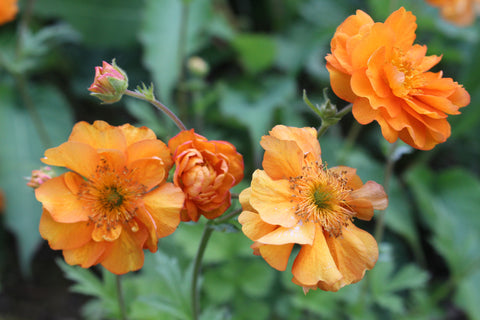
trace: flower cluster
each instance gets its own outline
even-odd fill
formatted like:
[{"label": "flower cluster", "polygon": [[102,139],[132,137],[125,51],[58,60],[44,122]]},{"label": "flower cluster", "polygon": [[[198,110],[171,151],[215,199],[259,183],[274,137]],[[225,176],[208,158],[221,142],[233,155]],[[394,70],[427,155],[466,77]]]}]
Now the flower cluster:
[{"label": "flower cluster", "polygon": [[473,24],[477,15],[480,15],[480,0],[425,0],[431,5],[440,8],[441,14],[444,19],[456,25],[461,26],[467,26]]},{"label": "flower cluster", "polygon": [[319,288],[323,290],[336,291],[345,285],[357,282],[362,279],[366,270],[373,268],[378,258],[377,244],[373,236],[353,225],[353,219],[371,220],[375,209],[385,210],[388,202],[386,194],[380,185],[372,181],[363,184],[353,168],[345,167],[328,168],[322,163],[320,146],[316,137],[318,132],[312,128],[295,128],[278,125],[271,130],[270,135],[262,137],[261,144],[265,151],[263,162],[263,169],[254,172],[250,188],[246,189],[239,195],[243,210],[239,218],[243,233],[255,242],[252,246],[255,254],[260,255],[275,269],[285,270],[294,245],[299,244],[301,248],[292,266],[293,282],[303,287],[305,292],[311,289]]},{"label": "flower cluster", "polygon": [[[158,239],[174,232],[180,222],[180,213],[184,211],[184,220],[198,220],[200,213],[210,219],[216,217],[224,212],[230,204],[230,188],[243,178],[243,160],[232,145],[219,141],[210,141],[190,131],[182,132],[169,143],[171,150],[146,127],[137,128],[127,124],[117,127],[102,121],[95,121],[92,125],[82,121],[75,125],[68,141],[55,148],[48,149],[42,161],[49,165],[64,167],[71,170],[59,176],[36,183],[36,196],[43,206],[43,212],[40,224],[40,234],[47,240],[52,249],[62,250],[67,263],[80,265],[85,268],[99,263],[113,273],[121,274],[142,268],[144,258],[143,249],[148,249],[152,252],[156,251]],[[175,184],[166,181],[175,160],[177,169],[174,176]]]},{"label": "flower cluster", "polygon": [[375,120],[380,124],[383,136],[391,143],[399,138],[417,149],[428,150],[450,137],[451,129],[446,117],[450,114],[459,114],[458,109],[469,104],[470,96],[464,88],[450,78],[444,78],[442,72],[435,73],[428,71],[441,60],[439,56],[426,56],[427,47],[414,44],[416,24],[414,15],[402,8],[395,12],[383,23],[375,23],[369,15],[359,10],[343,22],[337,29],[331,42],[331,52],[326,58],[332,89],[341,98],[354,104],[352,111],[355,118],[360,124],[367,124]]}]

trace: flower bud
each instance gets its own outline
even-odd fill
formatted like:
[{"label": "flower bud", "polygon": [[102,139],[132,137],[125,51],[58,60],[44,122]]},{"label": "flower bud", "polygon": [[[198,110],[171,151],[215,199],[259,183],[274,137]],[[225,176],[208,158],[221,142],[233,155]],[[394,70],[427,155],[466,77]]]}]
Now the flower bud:
[{"label": "flower bud", "polygon": [[45,182],[53,178],[54,174],[53,170],[50,167],[46,166],[42,168],[37,170],[33,170],[31,175],[32,176],[24,178],[29,182],[27,182],[27,186],[32,187],[30,188],[36,189]]},{"label": "flower bud", "polygon": [[111,65],[104,61],[103,62],[102,67],[95,67],[95,76],[94,81],[88,90],[92,92],[91,95],[97,97],[105,103],[110,104],[120,100],[128,87],[128,79],[126,73],[116,65],[115,60],[113,60]]},{"label": "flower bud", "polygon": [[197,56],[194,56],[189,59],[187,63],[188,70],[194,75],[198,77],[203,78],[208,74],[209,70],[209,66],[204,59],[201,58]]}]

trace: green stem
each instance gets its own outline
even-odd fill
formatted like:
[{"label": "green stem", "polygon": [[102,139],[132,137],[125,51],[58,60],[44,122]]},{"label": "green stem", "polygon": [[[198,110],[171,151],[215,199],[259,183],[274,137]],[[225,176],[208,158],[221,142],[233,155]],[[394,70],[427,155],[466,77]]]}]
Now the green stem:
[{"label": "green stem", "polygon": [[228,214],[221,216],[218,218],[212,221],[213,223],[213,224],[217,225],[227,221],[236,216],[244,209],[240,208],[233,211]]},{"label": "green stem", "polygon": [[[339,119],[338,120],[337,122],[344,116],[350,112],[351,112],[353,104],[349,104],[341,110],[336,113],[334,117]],[[322,123],[320,127],[317,132],[317,138],[320,138],[326,131],[330,126],[334,124],[335,123],[329,123],[322,120]]]},{"label": "green stem", "polygon": [[[393,158],[393,155],[398,145],[398,140],[390,146],[389,154],[388,152],[384,173],[384,178],[383,185],[385,193],[388,194],[389,190],[390,179],[391,179],[393,172],[395,162]],[[380,212],[378,216],[378,220],[376,224],[374,232],[374,236],[377,242],[377,243],[381,243],[385,227],[385,210]]]},{"label": "green stem", "polygon": [[199,291],[197,288],[203,256],[208,242],[213,231],[213,229],[209,223],[207,223],[204,228],[200,243],[194,262],[194,266],[192,278],[191,289],[192,311],[193,318],[191,319],[198,320],[199,318],[200,311],[199,300]]},{"label": "green stem", "polygon": [[158,109],[164,113],[170,118],[174,121],[177,126],[181,131],[186,130],[187,130],[185,125],[183,123],[170,109],[154,98],[152,99],[147,98],[146,96],[140,93],[129,90],[126,90],[125,93],[126,95],[146,101],[147,101],[153,105]]},{"label": "green stem", "polygon": [[116,275],[116,283],[117,299],[119,307],[120,312],[121,320],[127,320],[126,310],[125,306],[123,293],[121,281],[121,275]]}]

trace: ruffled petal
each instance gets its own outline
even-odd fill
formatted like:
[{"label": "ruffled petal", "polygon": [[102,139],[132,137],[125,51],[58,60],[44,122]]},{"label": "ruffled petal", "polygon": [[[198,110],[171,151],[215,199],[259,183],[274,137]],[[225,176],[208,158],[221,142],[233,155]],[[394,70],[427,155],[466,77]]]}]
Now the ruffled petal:
[{"label": "ruffled petal", "polygon": [[83,268],[88,268],[98,263],[101,259],[104,254],[109,250],[110,243],[102,242],[96,242],[92,240],[86,244],[78,248],[73,249],[69,249],[63,250],[63,255],[67,263],[71,265],[79,265]]},{"label": "ruffled petal", "polygon": [[145,195],[144,199],[145,207],[148,212],[155,222],[158,237],[164,237],[174,232],[180,223],[180,212],[183,207],[185,198],[182,190],[171,183],[164,183],[162,185]]},{"label": "ruffled petal", "polygon": [[264,158],[262,164],[264,169],[272,179],[287,179],[291,177],[295,177],[300,175],[302,171],[303,152],[302,151],[295,141],[280,140],[271,136],[263,136],[260,143],[265,150]]},{"label": "ruffled petal", "polygon": [[34,191],[37,199],[50,214],[53,219],[57,222],[64,223],[72,223],[84,221],[88,221],[89,219],[90,212],[84,209],[83,203],[79,200],[78,195],[69,188],[66,181],[70,184],[79,186],[84,180],[78,175],[72,172],[68,172],[60,176],[53,178],[47,181]]},{"label": "ruffled petal", "polygon": [[147,233],[145,229],[140,229],[136,232],[133,232],[127,228],[123,228],[122,234],[116,241],[112,242],[108,254],[101,262],[102,266],[114,274],[124,274],[128,272],[138,270],[143,266],[144,258],[143,245],[147,237]]},{"label": "ruffled petal", "polygon": [[53,220],[50,214],[47,210],[44,209],[40,220],[39,229],[40,235],[46,240],[48,240],[49,245],[53,250],[72,249],[78,248],[86,244],[92,239],[91,236],[94,225],[88,222],[66,223],[60,223]]},{"label": "ruffled petal", "polygon": [[78,142],[89,145],[95,149],[117,149],[123,151],[126,147],[126,140],[122,130],[117,127],[109,125],[106,121],[97,120],[91,125],[88,123],[83,121],[79,122],[73,127],[72,132],[69,138],[69,142]]},{"label": "ruffled petal", "polygon": [[267,223],[262,220],[258,214],[250,211],[243,211],[238,218],[239,223],[242,225],[242,232],[250,239],[254,241],[275,230],[279,226],[272,225]]},{"label": "ruffled petal", "polygon": [[352,199],[364,199],[370,201],[374,209],[379,210],[383,210],[387,208],[388,204],[388,198],[385,192],[383,187],[379,184],[373,181],[367,181],[362,187],[349,194]]},{"label": "ruffled petal", "polygon": [[157,138],[155,134],[152,130],[147,127],[144,126],[140,127],[135,127],[129,124],[125,124],[117,128],[123,133],[126,142],[126,146],[130,146],[135,143],[140,141],[147,140],[152,140],[156,141]]},{"label": "ruffled petal", "polygon": [[369,233],[358,228],[355,225],[351,224],[342,230],[342,235],[336,238],[327,236],[327,241],[330,251],[333,256],[337,266],[343,277],[341,281],[341,286],[357,282],[363,278],[365,271],[373,268],[378,258],[378,247],[376,241]]},{"label": "ruffled petal", "polygon": [[321,228],[317,227],[313,245],[303,245],[293,264],[292,273],[295,279],[303,286],[316,286],[319,281],[322,281],[328,284],[332,284],[342,279],[342,275],[336,265],[326,241],[325,236]]},{"label": "ruffled petal", "polygon": [[312,222],[305,222],[305,223],[300,220],[296,226],[289,228],[279,227],[269,233],[258,239],[255,240],[260,243],[274,245],[281,245],[289,243],[294,243],[303,245],[305,244],[312,245],[315,235],[315,224]]},{"label": "ruffled petal", "polygon": [[263,245],[258,248],[260,254],[270,266],[280,271],[284,271],[288,264],[289,257],[292,251],[294,245],[292,242],[291,244],[277,245]]},{"label": "ruffled petal", "polygon": [[167,173],[173,165],[172,156],[170,150],[166,145],[166,144],[159,140],[142,140],[129,145],[126,151],[128,162],[131,163],[137,160],[145,158],[160,158],[163,162]]},{"label": "ruffled petal", "polygon": [[292,127],[281,125],[276,125],[270,132],[270,136],[274,137],[281,140],[294,141],[300,148],[304,154],[311,153],[320,159],[321,154],[321,150],[320,145],[317,138],[317,129],[309,127],[300,128]]},{"label": "ruffled petal", "polygon": [[94,174],[96,168],[97,168],[99,157],[96,150],[89,145],[82,143],[69,141],[64,143],[57,147],[49,149],[45,151],[45,157],[40,160],[46,164],[56,166],[65,167],[87,178]]}]

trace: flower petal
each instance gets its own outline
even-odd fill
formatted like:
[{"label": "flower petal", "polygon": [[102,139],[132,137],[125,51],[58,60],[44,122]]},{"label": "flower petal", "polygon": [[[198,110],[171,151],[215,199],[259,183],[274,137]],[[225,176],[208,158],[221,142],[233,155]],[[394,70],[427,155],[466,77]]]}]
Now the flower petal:
[{"label": "flower petal", "polygon": [[263,136],[260,143],[265,150],[264,158],[262,164],[264,169],[272,179],[287,179],[291,177],[295,177],[300,175],[302,171],[303,152],[302,151],[295,141],[291,141],[281,140],[271,136]]},{"label": "flower petal", "polygon": [[122,131],[117,127],[109,125],[106,121],[97,120],[91,125],[88,123],[83,121],[79,122],[73,127],[72,132],[69,138],[69,142],[80,142],[89,145],[95,149],[112,149],[125,150],[126,146],[126,140]]},{"label": "flower petal", "polygon": [[71,265],[79,265],[83,268],[88,268],[95,264],[99,263],[99,261],[108,249],[110,245],[109,243],[101,242],[96,242],[92,240],[83,246],[73,249],[69,249],[63,250],[63,255],[67,263]]},{"label": "flower petal", "polygon": [[281,125],[276,125],[270,132],[270,136],[274,137],[281,140],[286,140],[295,141],[300,148],[304,154],[309,153],[313,154],[320,159],[321,153],[320,145],[317,138],[317,129],[309,127],[301,128],[292,127]]},{"label": "flower petal", "polygon": [[303,245],[293,264],[292,273],[295,279],[304,286],[316,286],[319,281],[322,281],[328,284],[332,284],[342,279],[342,275],[336,265],[326,241],[325,237],[326,237],[321,227],[317,227],[314,242],[312,245]]},{"label": "flower petal", "polygon": [[383,210],[387,208],[388,204],[388,198],[385,192],[383,187],[379,184],[373,181],[367,181],[362,187],[349,194],[352,199],[365,199],[371,202],[373,209],[379,210]]},{"label": "flower petal", "polygon": [[155,157],[160,158],[164,162],[165,170],[168,172],[173,165],[173,162],[170,150],[166,145],[166,144],[159,140],[142,140],[129,145],[126,152],[129,163],[144,158],[151,158]]},{"label": "flower petal", "polygon": [[315,224],[312,222],[304,222],[300,220],[296,226],[289,228],[279,227],[269,233],[258,239],[254,239],[259,243],[275,245],[281,245],[289,243],[304,244],[312,245],[315,235]]},{"label": "flower petal", "polygon": [[298,222],[298,218],[295,213],[296,204],[291,201],[291,194],[290,185],[287,180],[273,180],[262,170],[256,170],[254,173],[252,178],[250,203],[259,213],[261,219],[270,224],[276,225],[280,225],[287,228],[295,226]]},{"label": "flower petal", "polygon": [[78,198],[77,194],[72,193],[72,190],[68,187],[67,183],[79,186],[84,180],[78,175],[72,172],[68,172],[60,176],[51,179],[42,184],[39,188],[35,190],[35,194],[38,201],[42,203],[43,207],[48,210],[51,216],[56,222],[65,223],[72,223],[89,220],[90,212],[84,209],[82,202]]},{"label": "flower petal", "polygon": [[87,178],[91,176],[95,171],[99,160],[99,156],[94,148],[86,144],[82,143],[69,141],[64,143],[57,147],[49,149],[45,151],[45,157],[40,160],[46,164],[56,166],[65,167]]},{"label": "flower petal", "polygon": [[158,237],[164,237],[174,232],[179,224],[180,222],[180,212],[184,204],[184,195],[181,189],[175,186],[171,183],[164,183],[162,185],[145,195],[144,199],[145,207],[146,209],[153,219],[157,228],[157,233]]},{"label": "flower petal", "polygon": [[146,158],[142,159],[136,160],[128,164],[127,169],[132,170],[134,179],[146,187],[146,190],[150,190],[154,187],[160,184],[165,179],[165,169],[164,164],[162,160],[158,158]]},{"label": "flower petal", "polygon": [[118,127],[123,134],[125,138],[127,147],[128,146],[130,146],[135,143],[140,141],[147,140],[152,140],[156,142],[157,138],[155,134],[152,130],[147,127],[144,126],[140,127],[135,127],[129,124],[125,124],[119,127]]},{"label": "flower petal", "polygon": [[292,242],[291,244],[277,245],[263,245],[258,248],[260,254],[270,266],[280,271],[284,271],[288,264],[289,257],[292,251],[294,245]]},{"label": "flower petal", "polygon": [[272,225],[265,222],[260,218],[259,214],[254,212],[248,211],[243,211],[238,218],[239,223],[242,225],[242,232],[250,239],[254,241],[275,230],[279,226]]},{"label": "flower petal", "polygon": [[369,270],[373,268],[378,258],[378,247],[376,241],[369,233],[358,228],[354,225],[350,224],[342,230],[342,235],[336,238],[327,236],[327,241],[330,251],[334,258],[339,271],[343,274],[342,286],[360,281],[363,277],[367,269]]},{"label": "flower petal", "polygon": [[129,228],[124,228],[120,236],[116,241],[112,242],[108,253],[101,262],[102,266],[114,274],[124,274],[128,272],[138,270],[143,266],[144,258],[143,245],[147,237],[147,233],[145,229],[140,229],[136,232],[132,232]]},{"label": "flower petal", "polygon": [[61,223],[57,222],[53,219],[48,211],[44,209],[40,220],[39,229],[40,235],[46,240],[48,240],[49,245],[53,250],[72,249],[78,248],[84,245],[91,240],[91,236],[94,225],[87,222],[67,223]]}]

